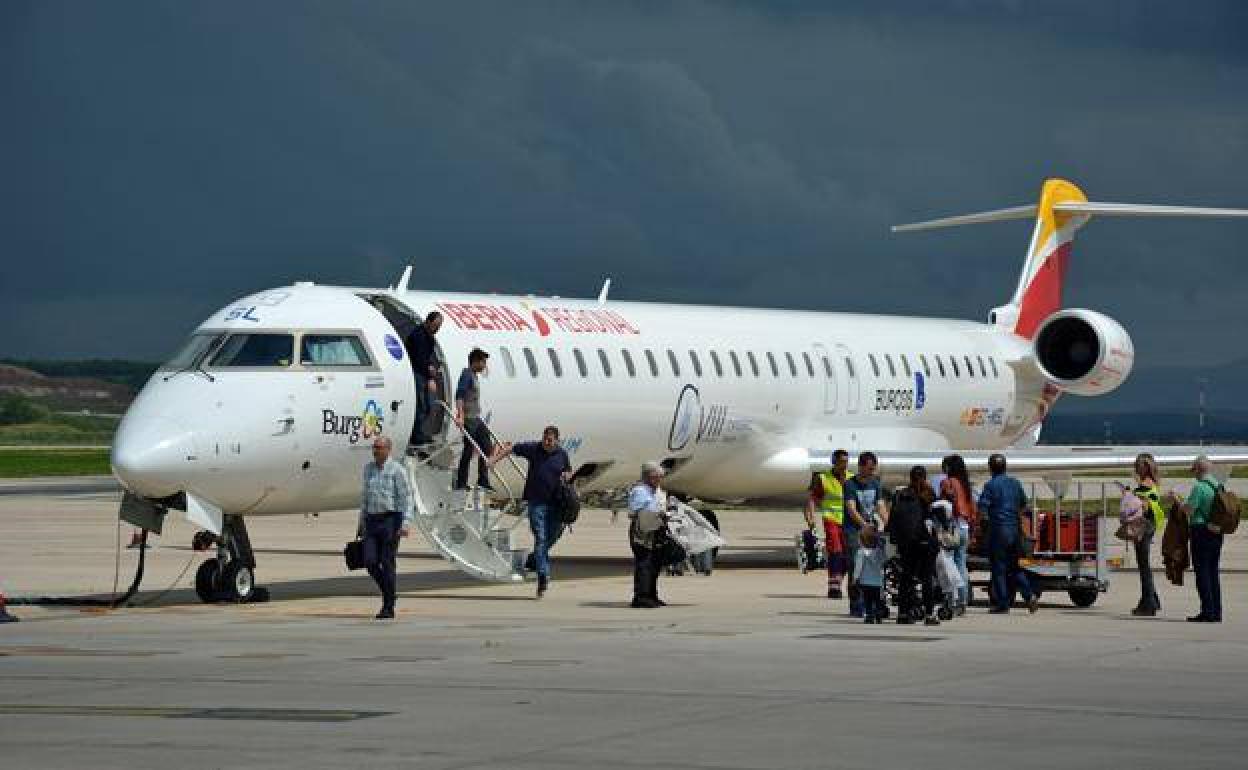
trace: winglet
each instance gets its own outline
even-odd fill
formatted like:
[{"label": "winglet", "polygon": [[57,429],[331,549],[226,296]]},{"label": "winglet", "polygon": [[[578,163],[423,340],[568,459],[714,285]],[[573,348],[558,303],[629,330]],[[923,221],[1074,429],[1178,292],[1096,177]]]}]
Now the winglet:
[{"label": "winglet", "polygon": [[597,299],[597,303],[600,305],[604,305],[606,303],[611,284],[611,278],[606,278]]}]

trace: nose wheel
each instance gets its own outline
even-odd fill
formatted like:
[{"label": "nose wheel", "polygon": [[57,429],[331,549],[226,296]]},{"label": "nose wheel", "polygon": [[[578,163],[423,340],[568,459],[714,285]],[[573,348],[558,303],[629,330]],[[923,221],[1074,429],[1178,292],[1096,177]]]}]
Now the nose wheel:
[{"label": "nose wheel", "polygon": [[242,515],[225,515],[222,535],[218,538],[202,531],[195,536],[194,545],[199,551],[216,544],[217,555],[201,564],[196,573],[195,584],[196,595],[205,603],[239,603],[267,601],[268,591],[255,584],[255,560]]}]

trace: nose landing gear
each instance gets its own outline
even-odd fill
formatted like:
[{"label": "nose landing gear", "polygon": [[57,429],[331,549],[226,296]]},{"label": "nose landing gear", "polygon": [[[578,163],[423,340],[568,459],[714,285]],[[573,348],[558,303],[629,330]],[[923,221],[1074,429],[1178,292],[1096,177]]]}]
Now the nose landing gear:
[{"label": "nose landing gear", "polygon": [[268,589],[256,586],[254,574],[256,563],[243,518],[236,514],[225,514],[222,535],[218,537],[208,532],[200,532],[195,535],[192,545],[195,550],[207,550],[215,545],[217,556],[202,563],[196,573],[195,590],[202,602],[209,603],[239,603],[268,601]]}]

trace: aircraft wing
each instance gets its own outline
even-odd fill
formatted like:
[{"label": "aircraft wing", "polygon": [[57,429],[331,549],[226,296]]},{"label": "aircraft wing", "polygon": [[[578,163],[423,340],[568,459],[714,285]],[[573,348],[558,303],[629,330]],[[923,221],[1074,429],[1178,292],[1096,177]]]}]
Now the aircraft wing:
[{"label": "aircraft wing", "polygon": [[[1160,467],[1187,469],[1198,455],[1204,454],[1222,470],[1237,465],[1248,465],[1248,446],[1040,446],[1004,450],[1011,473],[1049,474],[1058,475],[1095,471],[1121,471],[1128,474],[1137,455],[1144,452],[1152,453]],[[904,476],[913,465],[924,465],[930,473],[939,472],[942,458],[955,450],[941,451],[877,451],[882,473]],[[997,450],[957,451],[964,459],[971,474],[988,472],[988,457]],[[831,468],[833,450],[802,450],[813,473]],[[791,450],[783,454],[796,460],[798,453]]]}]

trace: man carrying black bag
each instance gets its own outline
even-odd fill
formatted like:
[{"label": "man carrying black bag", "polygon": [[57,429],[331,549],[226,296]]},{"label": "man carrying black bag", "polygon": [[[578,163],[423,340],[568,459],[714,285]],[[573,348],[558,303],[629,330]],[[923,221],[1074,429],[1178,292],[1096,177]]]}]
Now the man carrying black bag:
[{"label": "man carrying black bag", "polygon": [[523,458],[529,463],[522,497],[527,502],[528,514],[534,543],[533,564],[538,576],[537,598],[542,598],[548,590],[550,578],[550,549],[563,533],[565,521],[563,508],[557,503],[564,500],[563,485],[568,484],[572,475],[571,464],[566,452],[559,444],[560,430],[552,424],[543,429],[541,441],[520,442],[514,445],[504,444],[504,451],[499,457],[508,452]]},{"label": "man carrying black bag", "polygon": [[405,467],[391,458],[392,444],[390,437],[380,436],[372,444],[373,460],[364,467],[361,508],[357,534],[361,539],[364,564],[381,591],[383,603],[376,619],[390,619],[394,617],[396,597],[397,567],[396,561],[399,539],[408,536],[413,518],[411,494]]}]

